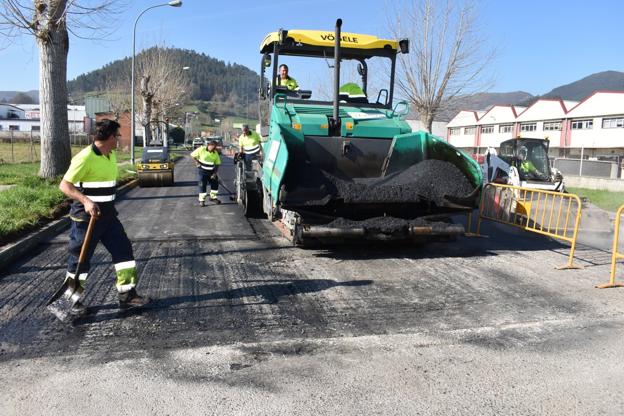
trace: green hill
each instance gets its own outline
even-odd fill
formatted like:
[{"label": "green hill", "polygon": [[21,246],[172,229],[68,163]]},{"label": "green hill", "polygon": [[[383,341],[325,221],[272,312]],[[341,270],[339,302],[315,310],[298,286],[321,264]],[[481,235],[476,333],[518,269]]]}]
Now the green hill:
[{"label": "green hill", "polygon": [[[191,100],[215,101],[224,101],[231,97],[237,101],[243,102],[256,100],[259,81],[259,75],[245,66],[234,63],[228,63],[194,51],[175,48],[168,48],[173,55],[174,59],[181,67],[185,66],[189,67],[188,75],[191,81]],[[130,79],[131,63],[131,58],[127,57],[112,62],[99,69],[79,76],[67,83],[70,94],[78,99],[86,93],[105,89],[107,80],[126,74],[126,79]],[[150,48],[137,55],[137,60],[144,54],[150,53],[154,48]]]}]

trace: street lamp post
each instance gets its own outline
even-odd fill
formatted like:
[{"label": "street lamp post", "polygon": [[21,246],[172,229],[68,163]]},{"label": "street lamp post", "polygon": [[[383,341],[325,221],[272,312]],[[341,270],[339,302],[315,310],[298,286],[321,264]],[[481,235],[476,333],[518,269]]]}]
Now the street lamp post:
[{"label": "street lamp post", "polygon": [[135,160],[134,148],[135,136],[135,66],[135,53],[136,27],[139,19],[146,11],[159,7],[167,6],[176,7],[182,7],[182,0],[173,0],[166,3],[155,5],[144,9],[137,17],[134,23],[133,32],[132,58],[131,69],[131,141],[130,145],[131,153],[131,162],[134,166]]}]

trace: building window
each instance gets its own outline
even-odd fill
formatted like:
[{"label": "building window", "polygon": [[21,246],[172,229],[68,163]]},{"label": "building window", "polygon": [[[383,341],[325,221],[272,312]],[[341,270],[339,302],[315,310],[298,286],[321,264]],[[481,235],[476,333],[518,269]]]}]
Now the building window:
[{"label": "building window", "polygon": [[9,125],[9,130],[12,131],[18,131],[20,130],[19,125]]},{"label": "building window", "polygon": [[464,130],[464,134],[467,135],[471,135],[475,133],[475,127],[473,126],[471,127],[465,127]]},{"label": "building window", "polygon": [[623,128],[624,126],[624,118],[620,117],[621,118],[604,118],[602,124],[602,128],[606,129],[609,128]]},{"label": "building window", "polygon": [[499,128],[499,133],[511,133],[513,130],[513,126],[512,124],[509,124],[505,125],[500,125]]},{"label": "building window", "polygon": [[450,128],[449,130],[449,134],[452,135],[459,135],[460,133],[460,129],[458,128]]},{"label": "building window", "polygon": [[482,133],[485,134],[493,133],[494,131],[494,126],[492,125],[486,125],[482,126]]},{"label": "building window", "polygon": [[32,125],[34,126],[31,126],[31,131],[38,131],[36,132],[40,131],[40,126],[36,125]]},{"label": "building window", "polygon": [[562,129],[562,125],[561,121],[553,121],[549,122],[544,122],[543,130],[546,131],[559,131]]},{"label": "building window", "polygon": [[520,130],[523,132],[531,132],[536,131],[536,123],[527,123],[525,124],[521,124]]},{"label": "building window", "polygon": [[584,120],[578,120],[572,121],[571,126],[572,130],[587,129],[592,129],[593,127],[593,120],[591,119],[588,119]]}]

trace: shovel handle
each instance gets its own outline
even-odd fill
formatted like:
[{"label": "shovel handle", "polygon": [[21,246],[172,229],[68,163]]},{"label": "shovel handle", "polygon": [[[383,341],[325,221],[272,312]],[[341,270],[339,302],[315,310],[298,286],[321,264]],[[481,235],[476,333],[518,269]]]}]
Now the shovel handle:
[{"label": "shovel handle", "polygon": [[91,216],[89,222],[84,240],[81,249],[78,262],[76,273],[76,279],[78,279],[79,271],[80,266],[84,263],[86,257],[93,231],[93,227],[98,217]]}]

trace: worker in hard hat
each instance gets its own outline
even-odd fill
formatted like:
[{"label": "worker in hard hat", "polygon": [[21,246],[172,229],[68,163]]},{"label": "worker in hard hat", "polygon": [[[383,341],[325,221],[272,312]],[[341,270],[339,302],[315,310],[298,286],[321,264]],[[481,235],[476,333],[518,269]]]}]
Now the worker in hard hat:
[{"label": "worker in hard hat", "polygon": [[216,150],[217,142],[213,140],[209,140],[206,145],[198,148],[191,153],[191,157],[195,162],[198,169],[198,185],[199,195],[198,197],[200,206],[205,206],[207,191],[207,185],[210,184],[210,193],[209,200],[219,205],[221,202],[218,197],[219,180],[217,174],[221,161],[218,151]]},{"label": "worker in hard hat", "polygon": [[289,75],[289,67],[285,64],[280,64],[279,69],[278,86],[285,86],[290,91],[295,91],[300,90],[296,80]]},{"label": "worker in hard hat", "polygon": [[244,160],[246,169],[251,169],[251,164],[253,159],[257,159],[261,154],[261,138],[259,134],[254,131],[250,131],[248,124],[242,124],[242,133],[239,137],[239,154]]}]

